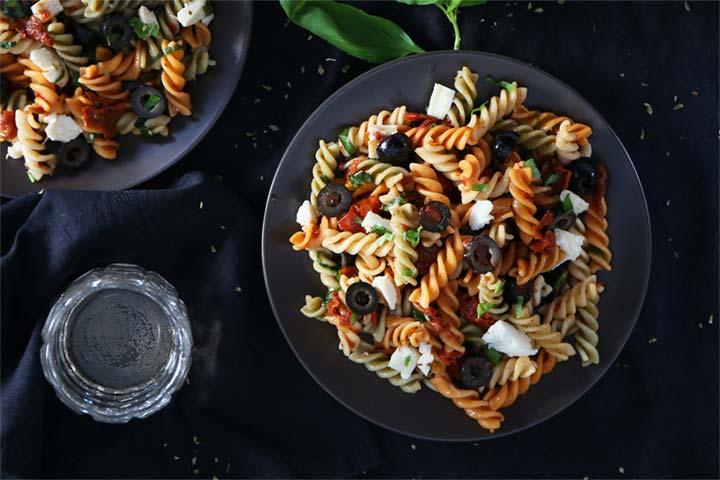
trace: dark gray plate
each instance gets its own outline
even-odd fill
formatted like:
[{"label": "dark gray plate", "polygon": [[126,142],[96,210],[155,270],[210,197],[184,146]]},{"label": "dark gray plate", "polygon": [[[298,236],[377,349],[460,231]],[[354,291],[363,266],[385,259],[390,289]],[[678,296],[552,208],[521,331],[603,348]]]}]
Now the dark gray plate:
[{"label": "dark gray plate", "polygon": [[[473,52],[439,52],[406,58],[377,67],[349,83],[325,101],[304,124],[288,147],[275,175],[265,213],[263,235],[263,262],[267,289],[278,322],[298,358],[315,380],[329,393],[354,412],[375,423],[398,432],[426,439],[457,441],[495,438],[518,431],[543,421],[570,405],[592,386],[614,361],[630,334],[643,304],[650,271],[651,243],[649,216],[640,181],[626,150],[608,124],[590,104],[564,83],[538,69],[516,60],[492,54]],[[435,81],[451,86],[454,74],[463,64],[480,73],[479,99],[489,98],[498,89],[482,81],[484,75],[513,80],[529,88],[528,105],[566,114],[593,127],[593,152],[608,168],[609,233],[613,252],[613,271],[599,274],[607,288],[600,301],[600,365],[582,369],[577,358],[561,364],[511,407],[502,411],[506,419],[500,430],[492,434],[486,432],[447,399],[426,388],[414,395],[408,395],[358,365],[346,360],[337,348],[338,341],[334,328],[303,316],[298,310],[303,304],[305,294],[324,295],[326,291],[313,269],[306,253],[293,251],[287,240],[296,229],[295,216],[299,204],[308,197],[311,170],[318,139],[334,139],[343,126],[359,123],[380,110],[403,104],[413,111],[423,111]]]},{"label": "dark gray plate", "polygon": [[216,14],[211,26],[213,41],[210,47],[210,55],[218,63],[195,82],[189,83],[187,87],[191,95],[193,114],[189,117],[176,116],[171,123],[171,136],[151,138],[129,135],[120,138],[120,148],[117,159],[110,161],[96,157],[88,167],[76,172],[58,168],[53,176],[36,183],[29,182],[24,168],[23,161],[5,158],[8,144],[4,143],[0,149],[0,194],[9,198],[42,189],[118,190],[132,187],[149,179],[166,169],[186,155],[205,135],[219,117],[234,92],[246,57],[252,24],[252,3],[248,1],[215,1],[214,6]]}]

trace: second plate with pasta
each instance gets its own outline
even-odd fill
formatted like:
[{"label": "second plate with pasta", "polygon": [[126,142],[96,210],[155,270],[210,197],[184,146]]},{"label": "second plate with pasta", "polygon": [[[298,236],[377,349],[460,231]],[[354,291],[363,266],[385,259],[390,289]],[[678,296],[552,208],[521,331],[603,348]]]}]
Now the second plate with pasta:
[{"label": "second plate with pasta", "polygon": [[609,126],[587,102],[560,81],[526,64],[494,55],[465,52],[442,52],[406,58],[375,68],[339,90],[311,116],[292,141],[276,173],[266,211],[263,236],[263,259],[268,290],[277,319],[294,351],[312,376],[339,401],[368,419],[393,430],[423,438],[458,440],[490,438],[520,430],[547,418],[571,404],[601,376],[623,347],[642,305],[649,272],[650,229],[645,200],[630,158]]}]

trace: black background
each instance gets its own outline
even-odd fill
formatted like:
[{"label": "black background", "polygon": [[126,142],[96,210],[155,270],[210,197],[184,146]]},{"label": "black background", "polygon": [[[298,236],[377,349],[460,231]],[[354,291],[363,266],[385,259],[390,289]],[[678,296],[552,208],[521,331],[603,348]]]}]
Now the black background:
[{"label": "black background", "polygon": [[[259,265],[259,228],[270,182],[287,143],[307,117],[331,93],[372,66],[352,58],[287,21],[278,3],[257,2],[249,55],[238,89],[216,126],[186,159],[143,187],[162,191],[94,198],[90,201],[135,211],[142,205],[153,215],[183,215],[154,233],[146,245],[122,230],[122,222],[140,229],[132,215],[121,215],[117,232],[85,237],[82,245],[61,245],[59,255],[87,254],[86,264],[131,259],[164,273],[178,288],[196,317],[217,317],[234,325],[224,331],[217,365],[206,358],[213,334],[198,327],[191,381],[168,409],[145,421],[118,427],[102,426],[68,412],[40,382],[36,364],[29,373],[21,371],[20,354],[36,349],[41,308],[23,310],[8,293],[8,277],[21,261],[8,245],[38,199],[18,199],[3,207],[3,417],[3,460],[9,472],[61,476],[191,476],[195,467],[204,476],[229,476],[528,477],[718,477],[718,146],[718,3],[679,3],[501,2],[461,10],[462,48],[492,52],[526,61],[560,78],[586,97],[611,124],[632,156],[645,190],[653,227],[653,263],[650,286],[639,322],[615,366],[578,402],[545,423],[507,438],[476,444],[445,444],[414,440],[364,422],[337,404],[296,365],[266,302]],[[367,12],[393,19],[426,51],[452,47],[452,30],[437,7],[408,7],[393,2],[358,3]],[[186,253],[188,244],[209,244],[216,234],[205,222],[223,222],[230,233],[218,242],[220,256],[189,260],[184,273],[161,247],[165,243],[173,255]],[[84,269],[83,255],[61,262],[77,271],[50,274],[49,294]],[[55,202],[59,209],[85,204],[87,197],[50,193],[41,202]],[[35,387],[18,391],[8,381],[15,366],[17,375],[34,376]],[[181,213],[196,209],[196,199],[207,199],[209,221]],[[29,317],[22,332],[9,324],[9,317],[21,312]],[[247,365],[274,359],[288,362],[277,370]],[[229,300],[232,282],[243,285],[246,298]],[[26,244],[42,248],[44,231],[24,237]],[[178,180],[190,170],[221,176],[220,182],[196,175]],[[207,292],[203,285],[222,287],[226,292]],[[32,300],[43,306],[51,300],[40,295]],[[39,279],[49,276],[38,266]],[[653,105],[651,116],[643,102]]]}]

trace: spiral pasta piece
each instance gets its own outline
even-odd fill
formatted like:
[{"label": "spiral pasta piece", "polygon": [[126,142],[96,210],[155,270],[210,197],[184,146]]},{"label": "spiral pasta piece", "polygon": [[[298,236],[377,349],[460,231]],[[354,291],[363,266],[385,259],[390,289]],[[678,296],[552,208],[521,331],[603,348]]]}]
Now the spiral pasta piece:
[{"label": "spiral pasta piece", "polygon": [[492,375],[487,387],[491,389],[503,385],[509,382],[514,382],[520,379],[528,378],[536,372],[537,368],[537,364],[527,356],[522,356],[518,357],[512,357],[503,359],[494,367]]},{"label": "spiral pasta piece", "polygon": [[592,201],[589,208],[585,214],[586,237],[588,245],[588,254],[590,258],[590,262],[589,266],[592,273],[594,273],[601,269],[606,270],[612,270],[610,262],[613,254],[609,248],[609,238],[606,232],[608,225],[606,217],[607,213],[607,205],[604,197],[598,202]]},{"label": "spiral pasta piece", "polygon": [[508,407],[515,403],[518,397],[525,394],[531,386],[537,383],[545,375],[551,372],[554,368],[557,360],[545,350],[541,350],[535,358],[536,370],[531,376],[515,380],[490,390],[482,398],[488,402],[491,409],[496,411],[502,408]]},{"label": "spiral pasta piece", "polygon": [[139,118],[134,112],[130,111],[122,115],[117,124],[117,132],[121,135],[129,134],[147,136],[153,136],[157,135],[165,137],[169,135],[169,131],[168,126],[171,119],[166,115],[160,115],[156,117],[148,119]]},{"label": "spiral pasta piece", "polygon": [[26,168],[32,181],[37,181],[46,175],[52,175],[57,165],[57,159],[55,154],[44,154],[45,146],[43,142],[45,136],[40,133],[42,126],[34,114],[27,110],[15,110],[15,121],[17,129],[17,138],[20,145]]},{"label": "spiral pasta piece", "polygon": [[203,22],[199,22],[191,26],[183,28],[180,33],[183,40],[194,50],[203,47],[208,47],[212,40],[212,35],[208,27]]},{"label": "spiral pasta piece", "polygon": [[162,44],[163,52],[171,52],[164,55],[160,60],[162,68],[161,79],[168,105],[168,112],[172,118],[178,114],[185,116],[191,115],[190,94],[183,91],[186,81],[184,75],[185,67],[182,61],[184,52],[180,45],[173,41],[163,40]]},{"label": "spiral pasta piece", "polygon": [[446,328],[438,331],[438,335],[446,351],[454,351],[464,353],[465,351],[464,343],[465,339],[463,332],[460,330],[461,320],[457,312],[459,308],[460,303],[457,297],[458,281],[452,281],[441,290],[437,300],[437,305],[441,315],[446,324]]},{"label": "spiral pasta piece", "polygon": [[425,141],[422,147],[416,149],[415,152],[420,158],[432,166],[437,171],[444,174],[450,178],[460,178],[461,173],[457,156],[454,153],[450,152],[441,144],[436,143],[432,139]]},{"label": "spiral pasta piece", "polygon": [[575,315],[578,309],[587,306],[589,302],[595,302],[599,298],[599,294],[603,291],[603,287],[598,283],[595,276],[591,275],[581,282],[575,285],[561,296],[555,298],[549,305],[546,312],[544,323],[549,324],[555,319],[563,319]]},{"label": "spiral pasta piece", "polygon": [[536,307],[540,306],[544,298],[551,294],[553,290],[552,286],[548,285],[542,275],[538,275],[535,279],[533,283],[532,288],[531,302],[532,307]]},{"label": "spiral pasta piece", "polygon": [[473,73],[468,67],[464,66],[457,72],[454,81],[454,87],[457,93],[447,116],[453,127],[458,127],[465,126],[470,116],[477,94],[476,83],[479,77],[478,74]]},{"label": "spiral pasta piece", "polygon": [[74,43],[72,34],[66,32],[65,25],[56,21],[52,21],[46,28],[53,41],[52,46],[57,53],[71,70],[78,71],[88,63],[88,57],[82,54],[82,46]]},{"label": "spiral pasta piece", "polygon": [[184,2],[181,0],[166,0],[163,2],[163,6],[157,13],[157,17],[161,36],[166,40],[173,40],[180,31],[181,30],[181,26],[177,18],[177,14],[184,6]]},{"label": "spiral pasta piece", "polygon": [[305,302],[304,306],[300,310],[302,314],[309,318],[314,318],[320,321],[325,321],[324,317],[326,312],[326,308],[322,297],[314,297],[310,295],[305,295]]},{"label": "spiral pasta piece", "polygon": [[[305,250],[317,249],[323,245],[325,239],[329,236],[338,233],[338,232],[333,229],[327,217],[323,217],[319,224],[313,224],[305,230],[297,232],[290,237],[290,241],[296,251]],[[344,234],[348,232],[340,232]]]},{"label": "spiral pasta piece", "polygon": [[430,334],[423,324],[410,317],[404,317],[388,316],[386,319],[386,330],[383,341],[383,347],[387,349],[391,347],[408,346],[418,347],[422,343],[432,343],[439,346],[439,343]]},{"label": "spiral pasta piece", "polygon": [[550,270],[560,263],[564,258],[564,252],[556,245],[548,252],[543,252],[539,253],[529,252],[527,259],[519,258],[517,261],[517,268],[515,274],[518,285],[524,284],[528,282],[538,275],[546,272]]},{"label": "spiral pasta piece", "polygon": [[361,254],[356,258],[355,265],[358,270],[360,279],[367,283],[372,283],[372,281],[376,276],[381,275],[385,272],[387,264],[386,260],[384,258],[380,258],[373,255],[365,255]]},{"label": "spiral pasta piece", "polygon": [[27,55],[30,51],[43,45],[31,38],[25,37],[14,29],[6,18],[0,16],[0,43],[5,46],[0,47],[0,54]]},{"label": "spiral pasta piece", "polygon": [[405,204],[396,206],[391,209],[391,218],[390,222],[393,235],[394,248],[393,250],[394,260],[395,280],[398,286],[406,284],[416,285],[417,281],[415,277],[417,273],[415,266],[418,255],[415,249],[410,243],[406,236],[407,231],[416,229],[418,224],[418,213],[416,208],[413,204],[407,203]]},{"label": "spiral pasta piece", "polygon": [[336,159],[340,152],[338,144],[334,142],[328,143],[320,139],[319,145],[315,155],[316,162],[312,169],[312,174],[310,200],[312,207],[317,209],[317,194],[330,182],[336,178],[335,170],[337,167],[337,161]]},{"label": "spiral pasta piece", "polygon": [[424,309],[429,308],[431,302],[438,298],[440,291],[450,280],[455,278],[459,275],[463,260],[464,248],[461,236],[457,230],[452,229],[451,234],[446,241],[444,249],[438,254],[437,259],[430,267],[428,274],[424,275],[420,283],[420,286],[413,291],[410,298],[413,303],[419,305]]},{"label": "spiral pasta piece", "polygon": [[410,170],[413,180],[416,186],[416,190],[425,198],[426,202],[433,201],[438,201],[448,206],[452,205],[449,199],[444,193],[443,185],[438,181],[436,172],[429,164],[410,163]]},{"label": "spiral pasta piece", "polygon": [[596,300],[591,301],[584,307],[579,308],[577,313],[575,323],[576,327],[575,336],[575,346],[584,367],[599,363],[599,353],[597,349],[599,338],[597,333],[599,328],[598,318],[599,312]]},{"label": "spiral pasta piece", "polygon": [[[375,185],[385,184],[389,189],[394,188],[401,192],[404,190],[403,182],[405,178],[410,176],[410,172],[402,167],[381,162],[363,157],[354,159],[356,171],[365,171],[372,177]],[[345,186],[351,187],[350,184]]]},{"label": "spiral pasta piece", "polygon": [[361,343],[350,355],[348,358],[355,363],[364,365],[367,370],[374,373],[379,377],[388,380],[394,386],[399,388],[406,393],[415,393],[421,389],[421,382],[422,376],[418,373],[412,373],[408,379],[402,379],[399,372],[389,367],[389,360],[388,356],[380,352],[375,351],[373,347],[365,343]]},{"label": "spiral pasta piece", "polygon": [[434,373],[431,383],[440,394],[447,398],[452,400],[457,407],[463,409],[467,416],[477,421],[480,426],[492,432],[500,427],[504,417],[500,412],[492,409],[489,402],[481,399],[478,392],[474,390],[466,390],[455,387],[447,374],[443,365],[439,362],[434,362],[431,369]]},{"label": "spiral pasta piece", "polygon": [[19,62],[14,55],[7,53],[2,53],[0,56],[0,74],[11,83],[21,87],[27,87],[30,83],[30,79],[25,74],[26,67]]},{"label": "spiral pasta piece", "polygon": [[[349,127],[347,133],[347,139],[358,152],[368,154],[368,131],[372,126],[391,125],[402,126],[408,124],[405,119],[406,107],[401,106],[395,108],[392,112],[384,110],[375,115],[373,115],[367,120],[363,122],[358,126]],[[350,157],[351,153],[342,146],[341,151],[345,157]]]},{"label": "spiral pasta piece", "polygon": [[481,109],[478,115],[473,114],[468,125],[473,131],[473,137],[478,139],[485,135],[497,121],[512,113],[515,108],[524,102],[527,96],[527,89],[523,87],[518,87],[516,82],[513,82],[513,87],[511,92],[504,88],[498,96],[491,97],[486,107]]},{"label": "spiral pasta piece", "polygon": [[534,216],[537,210],[533,201],[534,193],[530,184],[532,180],[532,175],[530,167],[522,167],[520,163],[516,163],[513,167],[509,169],[510,192],[514,200],[512,207],[516,224],[520,232],[520,238],[526,245],[531,241],[535,232],[535,226],[540,222]]},{"label": "spiral pasta piece", "polygon": [[339,289],[339,282],[337,277],[337,273],[340,268],[332,258],[331,254],[321,249],[316,250],[309,250],[308,254],[312,262],[313,268],[320,276],[321,283],[330,290],[335,290]]},{"label": "spiral pasta piece", "polygon": [[373,233],[354,233],[342,231],[328,230],[327,234],[322,241],[322,246],[334,253],[348,253],[352,255],[374,255],[380,257],[387,256],[393,250],[394,243],[384,240],[383,237]]},{"label": "spiral pasta piece", "polygon": [[24,75],[30,79],[30,87],[35,96],[35,103],[44,113],[58,112],[62,112],[62,107],[58,93],[57,95],[55,84],[47,80],[42,70],[28,58],[20,57],[17,62],[25,67]]},{"label": "spiral pasta piece", "polygon": [[549,322],[541,323],[539,314],[531,315],[530,309],[526,304],[518,316],[514,313],[508,317],[515,327],[527,334],[537,347],[544,349],[558,360],[563,361],[575,354],[575,350],[571,344],[563,342],[563,338],[560,332],[553,331],[551,324]]},{"label": "spiral pasta piece", "polygon": [[485,304],[488,312],[497,318],[507,312],[509,307],[503,300],[503,288],[504,282],[497,279],[493,272],[489,272],[481,275],[478,284],[478,292],[480,304]]}]

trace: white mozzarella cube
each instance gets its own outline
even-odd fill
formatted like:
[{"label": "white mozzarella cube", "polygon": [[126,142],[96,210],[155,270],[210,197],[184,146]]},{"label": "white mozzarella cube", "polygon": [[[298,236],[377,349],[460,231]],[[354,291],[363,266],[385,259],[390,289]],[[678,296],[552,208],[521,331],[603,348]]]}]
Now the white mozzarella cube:
[{"label": "white mozzarella cube", "polygon": [[51,140],[66,143],[74,139],[82,133],[82,128],[76,123],[74,119],[66,115],[59,115],[54,113],[45,117],[45,122],[47,125],[45,129],[46,136]]},{"label": "white mozzarella cube", "polygon": [[393,282],[386,274],[381,276],[378,276],[373,279],[372,284],[384,298],[387,305],[390,310],[394,310],[396,308],[398,299],[397,291]]},{"label": "white mozzarella cube", "polygon": [[316,223],[317,219],[317,214],[309,201],[305,200],[299,207],[296,215],[296,219],[297,223],[301,225],[304,229],[309,227],[311,225]]},{"label": "white mozzarella cube", "polygon": [[538,349],[532,347],[531,339],[523,332],[519,331],[510,324],[501,319],[493,324],[483,336],[482,340],[486,342],[490,347],[497,351],[505,354],[511,357],[527,356],[536,354]]},{"label": "white mozzarella cube", "polygon": [[555,234],[556,239],[556,243],[564,253],[565,257],[562,263],[565,261],[574,261],[581,254],[583,245],[585,240],[585,237],[581,235],[577,235],[560,229],[554,229],[553,233]]},{"label": "white mozzarella cube", "polygon": [[390,220],[386,219],[375,213],[370,210],[366,215],[361,224],[361,225],[365,230],[368,233],[372,232],[373,228],[378,227],[384,228],[387,232],[391,232],[391,224]]},{"label": "white mozzarella cube", "polygon": [[63,11],[63,7],[59,0],[40,0],[31,7],[32,14],[44,23],[45,23]]},{"label": "white mozzarella cube", "polygon": [[42,70],[43,75],[48,81],[56,84],[61,87],[65,86],[69,80],[69,76],[62,60],[50,49],[46,47],[40,47],[31,51],[29,56],[31,61]]},{"label": "white mozzarella cube", "polygon": [[491,222],[494,218],[492,214],[493,204],[490,200],[480,200],[475,202],[470,211],[469,222],[471,229],[476,231],[479,230]]},{"label": "white mozzarella cube", "polygon": [[177,18],[180,23],[184,28],[195,24],[201,21],[206,15],[204,10],[205,4],[205,0],[194,0],[178,11]]},{"label": "white mozzarella cube", "polygon": [[455,98],[455,90],[444,86],[440,84],[435,83],[431,97],[427,109],[427,114],[438,119],[443,120],[447,114]]},{"label": "white mozzarella cube", "polygon": [[414,347],[408,346],[400,346],[393,353],[390,358],[388,365],[391,368],[399,372],[402,379],[408,379],[411,375],[417,364],[419,356],[418,352]]},{"label": "white mozzarella cube", "polygon": [[572,203],[574,214],[579,215],[589,209],[589,203],[584,200],[580,197],[571,191],[567,190],[563,190],[559,196],[561,201],[565,202],[565,198],[569,197],[570,201]]}]

